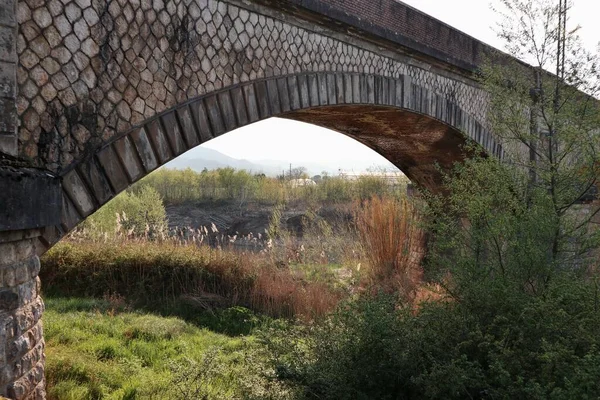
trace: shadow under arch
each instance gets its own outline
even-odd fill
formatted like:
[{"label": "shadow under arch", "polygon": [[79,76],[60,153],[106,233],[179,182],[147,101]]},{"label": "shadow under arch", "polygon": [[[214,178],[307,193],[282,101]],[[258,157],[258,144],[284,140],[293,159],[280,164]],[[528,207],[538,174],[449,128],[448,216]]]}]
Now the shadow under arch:
[{"label": "shadow under arch", "polygon": [[452,100],[413,84],[408,76],[397,79],[373,75],[353,73],[309,73],[268,78],[233,86],[190,100],[152,118],[126,132],[122,133],[64,171],[62,175],[63,206],[60,225],[46,231],[45,238],[49,248],[79,223],[119,193],[152,171],[190,149],[227,132],[270,117],[281,117],[310,123],[337,131],[355,139],[376,151],[398,167],[416,184],[434,191],[440,189],[441,177],[437,165],[443,170],[450,168],[453,163],[465,159],[461,147],[470,140],[477,143],[485,153],[503,158],[503,149],[481,123],[466,113]]}]

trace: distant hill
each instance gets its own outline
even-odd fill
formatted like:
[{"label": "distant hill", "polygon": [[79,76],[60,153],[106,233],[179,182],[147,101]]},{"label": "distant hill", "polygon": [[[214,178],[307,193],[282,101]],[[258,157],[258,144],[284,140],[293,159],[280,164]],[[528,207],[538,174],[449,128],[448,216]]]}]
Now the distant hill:
[{"label": "distant hill", "polygon": [[211,170],[221,168],[231,167],[235,169],[242,169],[257,173],[264,173],[267,175],[274,175],[279,173],[279,169],[272,167],[258,164],[245,160],[236,159],[228,156],[218,151],[212,149],[201,147],[197,147],[193,151],[180,156],[165,165],[166,168],[181,169],[191,168],[193,170],[200,172],[205,168]]},{"label": "distant hill", "polygon": [[[289,169],[290,165],[290,161],[280,160],[265,160],[251,161],[243,159],[237,159],[226,155],[216,150],[200,146],[178,157],[165,165],[166,168],[179,169],[191,168],[193,170],[200,172],[205,168],[209,170],[221,168],[231,167],[235,169],[243,169],[255,173],[263,173],[269,176],[276,176]],[[375,166],[359,160],[354,161],[348,160],[338,161],[334,163],[324,159],[323,162],[308,162],[296,161],[292,162],[292,168],[301,166],[306,168],[310,176],[320,174],[324,171],[331,175],[337,175],[340,169],[346,172],[353,172],[358,174],[364,172],[371,167],[383,168],[389,171],[396,171],[397,169],[393,164],[389,163]]]}]

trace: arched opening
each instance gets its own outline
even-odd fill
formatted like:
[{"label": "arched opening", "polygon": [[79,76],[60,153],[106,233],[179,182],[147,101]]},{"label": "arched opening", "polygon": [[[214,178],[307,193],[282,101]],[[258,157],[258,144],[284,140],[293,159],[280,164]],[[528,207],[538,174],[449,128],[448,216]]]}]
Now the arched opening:
[{"label": "arched opening", "polygon": [[[192,215],[202,208],[204,221],[192,220],[168,231],[168,239],[127,224],[140,216],[144,225],[156,211],[147,202],[157,200],[138,188],[153,184],[149,179],[164,172],[156,170],[134,185],[135,189],[119,195],[107,204],[106,218],[117,218],[117,237],[86,238],[85,232],[57,246],[42,259],[41,279],[46,283],[47,368],[48,390],[53,396],[96,390],[109,394],[136,389],[141,397],[149,393],[148,385],[136,385],[135,380],[160,376],[153,389],[159,396],[170,397],[171,391],[182,391],[193,398],[193,388],[201,386],[199,381],[210,383],[217,396],[228,390],[237,393],[244,388],[232,383],[219,383],[219,370],[236,377],[235,364],[250,367],[242,356],[251,348],[233,346],[240,336],[251,336],[262,318],[310,318],[327,313],[349,293],[355,290],[366,265],[362,258],[361,242],[351,225],[360,212],[360,202],[365,194],[395,196],[402,188],[397,184],[372,175],[370,181],[361,182],[334,175],[315,185],[316,191],[303,190],[314,188],[294,186],[292,177],[259,178],[256,174],[242,174],[249,179],[270,179],[288,194],[286,206],[278,201],[255,201],[254,210],[244,203],[243,211],[235,196],[217,192],[212,205],[203,197],[169,206],[166,217]],[[180,185],[203,184],[201,178],[214,172],[181,171],[172,177],[187,175],[193,180],[181,181]],[[143,205],[127,215],[120,209],[110,208],[117,201]],[[196,346],[185,351],[187,360],[174,356],[171,350],[193,342]],[[328,142],[331,157],[346,150],[343,146]],[[269,384],[247,370],[252,379],[260,379],[253,389],[263,390]],[[290,147],[300,138],[281,132],[281,136]],[[99,373],[112,364],[112,383]],[[125,383],[123,366],[127,367],[133,383]],[[69,378],[76,365],[79,370],[80,381]],[[94,312],[95,318],[82,325],[86,313]],[[366,192],[355,191],[361,183],[380,185],[366,185]],[[329,198],[325,186],[338,190]],[[266,368],[262,358],[251,365]],[[233,248],[238,241],[246,245],[246,249]],[[338,132],[331,134],[355,143]],[[85,220],[94,220],[102,209]],[[89,382],[97,382],[101,389],[94,388]],[[199,367],[204,371],[202,376],[196,375]],[[252,224],[255,233],[247,230]],[[221,345],[219,350],[210,347]]]},{"label": "arched opening", "polygon": [[464,158],[462,145],[471,140],[479,144],[483,151],[502,156],[502,149],[478,121],[450,101],[404,79],[396,79],[360,74],[309,74],[264,80],[234,87],[187,102],[164,113],[123,134],[101,148],[93,155],[75,164],[64,173],[63,184],[64,197],[62,222],[55,231],[46,235],[49,243],[53,243],[108,200],[150,172],[193,147],[240,127],[274,116],[298,120],[336,130],[361,142],[379,153],[398,167],[416,184],[434,192],[440,189],[440,171],[447,170],[453,163]]}]

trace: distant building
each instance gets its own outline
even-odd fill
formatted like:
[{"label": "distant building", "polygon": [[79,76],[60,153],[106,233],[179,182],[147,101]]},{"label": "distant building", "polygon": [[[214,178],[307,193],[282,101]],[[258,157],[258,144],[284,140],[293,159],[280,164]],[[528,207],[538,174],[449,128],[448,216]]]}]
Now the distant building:
[{"label": "distant building", "polygon": [[316,186],[316,182],[311,179],[305,179],[299,178],[301,179],[293,179],[289,181],[290,186],[293,188],[309,186]]},{"label": "distant building", "polygon": [[340,170],[339,177],[348,180],[355,181],[361,178],[359,177],[371,177],[379,179],[387,183],[392,186],[401,186],[406,185],[411,182],[406,176],[406,175],[399,171],[397,172],[385,172],[387,171],[379,172],[380,171],[361,173],[362,174],[350,173],[344,172]]}]

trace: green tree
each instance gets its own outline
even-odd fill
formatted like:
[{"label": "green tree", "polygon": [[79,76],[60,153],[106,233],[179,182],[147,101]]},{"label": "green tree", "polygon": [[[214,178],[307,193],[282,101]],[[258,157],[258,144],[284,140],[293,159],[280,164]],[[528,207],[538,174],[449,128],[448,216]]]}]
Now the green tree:
[{"label": "green tree", "polygon": [[152,237],[167,228],[167,221],[166,212],[161,198],[157,190],[148,185],[143,185],[137,192],[129,191],[123,192],[110,201],[91,216],[86,219],[80,228],[93,236],[112,235],[119,232],[132,234],[138,236],[146,235]]},{"label": "green tree", "polygon": [[[490,103],[488,118],[491,129],[502,141],[510,163],[530,173],[525,195],[528,201],[548,194],[543,201],[548,201],[548,217],[553,219],[552,235],[548,239],[550,262],[561,264],[578,260],[596,246],[595,240],[589,241],[588,229],[590,220],[599,212],[597,206],[588,214],[579,212],[581,200],[596,190],[600,168],[600,110],[599,103],[600,87],[598,55],[591,54],[582,46],[575,30],[567,31],[564,19],[560,18],[562,7],[554,0],[502,0],[504,20],[500,25],[499,35],[506,40],[508,48],[512,55],[532,62],[531,67],[498,54],[493,55],[481,72],[483,86],[489,94]],[[564,0],[565,7],[570,9],[571,1]]]}]

